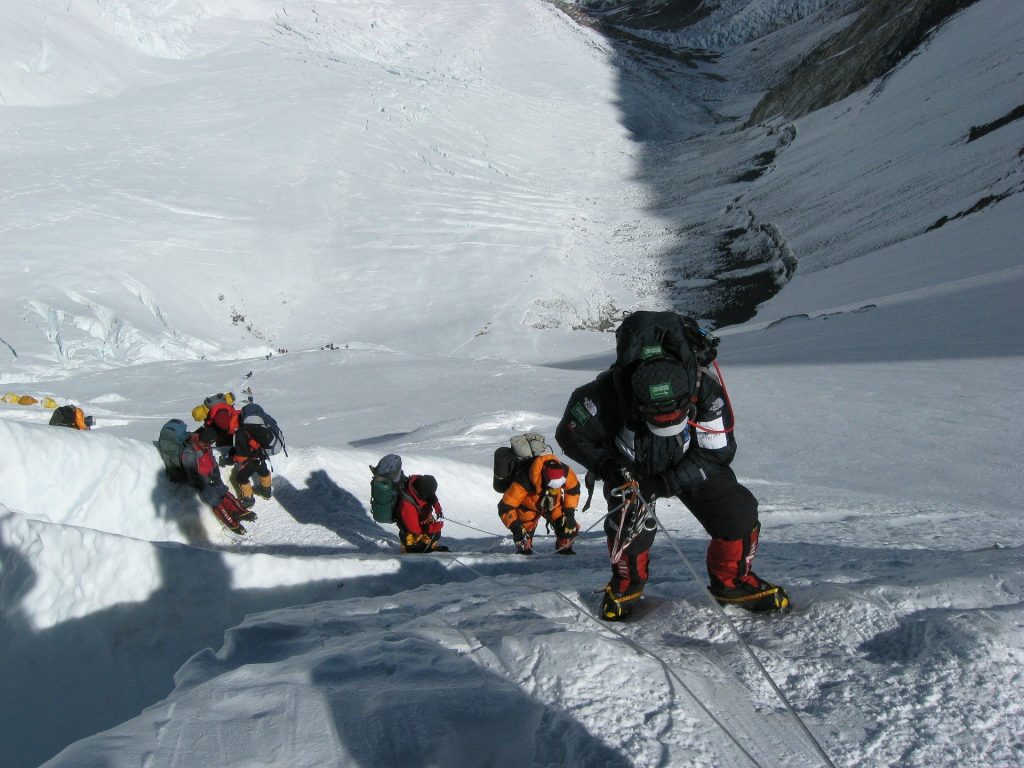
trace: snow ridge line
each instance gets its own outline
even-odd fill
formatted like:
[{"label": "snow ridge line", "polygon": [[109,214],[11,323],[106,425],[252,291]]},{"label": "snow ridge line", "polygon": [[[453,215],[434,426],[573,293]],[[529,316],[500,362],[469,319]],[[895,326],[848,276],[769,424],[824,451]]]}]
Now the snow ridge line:
[{"label": "snow ridge line", "polygon": [[[1024,266],[1015,266],[1007,268],[881,296],[866,298],[847,304],[811,310],[804,314],[815,319],[830,315],[853,312],[869,306],[887,306],[927,298],[938,297],[955,293],[969,289],[1004,283],[1024,276]],[[739,327],[728,328],[716,331],[716,335],[725,336],[762,331],[781,321],[795,316],[791,314],[776,319],[754,323],[746,323]]]}]

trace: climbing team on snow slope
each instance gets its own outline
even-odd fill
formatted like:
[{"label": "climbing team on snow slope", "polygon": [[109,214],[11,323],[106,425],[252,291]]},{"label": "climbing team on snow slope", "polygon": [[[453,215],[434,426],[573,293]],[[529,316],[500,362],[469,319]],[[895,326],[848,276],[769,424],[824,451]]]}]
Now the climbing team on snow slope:
[{"label": "climbing team on snow slope", "polygon": [[[246,532],[242,522],[255,520],[255,494],[269,500],[272,495],[271,456],[285,449],[283,435],[275,419],[254,402],[250,391],[248,401],[240,410],[234,407],[235,399],[232,392],[211,395],[192,410],[193,419],[201,424],[191,433],[180,419],[172,419],[163,426],[157,445],[163,459],[168,478],[174,482],[189,482],[198,489],[204,502],[210,505],[217,519],[231,532],[240,535]],[[237,493],[232,492],[221,479],[220,466],[231,467],[229,481]],[[259,483],[254,487],[251,479],[255,476]],[[222,450],[218,458],[215,449]]]},{"label": "climbing team on snow slope", "polygon": [[[706,559],[711,594],[722,605],[735,605],[754,611],[788,610],[790,600],[784,588],[760,578],[752,569],[760,532],[757,500],[729,468],[736,452],[733,411],[716,361],[718,339],[700,328],[693,319],[674,313],[640,311],[627,316],[616,331],[616,360],[609,369],[571,394],[555,438],[567,457],[586,468],[588,490],[601,479],[608,508],[604,523],[611,564],[611,578],[604,592],[599,616],[612,622],[626,617],[640,599],[649,577],[650,550],[657,533],[656,503],[659,498],[677,497],[711,536]],[[572,545],[580,530],[575,517],[580,498],[580,483],[573,469],[556,456],[540,434],[527,432],[495,451],[493,489],[501,495],[497,515],[512,535],[518,554],[532,555],[534,534],[541,518],[556,532],[555,552],[575,555]],[[398,522],[403,553],[437,551],[442,522],[439,502],[434,513],[415,496],[401,470],[401,458],[391,453],[372,468],[371,507],[378,522]],[[436,499],[436,482],[431,482],[430,495]]]},{"label": "climbing team on snow slope", "polygon": [[[719,603],[759,611],[788,610],[790,600],[784,588],[760,578],[752,569],[759,538],[758,501],[729,468],[736,452],[733,411],[716,361],[718,340],[690,318],[671,312],[639,311],[627,316],[616,331],[616,359],[609,369],[572,393],[556,430],[556,440],[566,456],[586,469],[587,496],[601,479],[608,511],[603,521],[612,570],[598,614],[609,622],[625,618],[639,601],[649,577],[650,551],[658,530],[657,500],[675,496],[694,516],[711,537],[705,556],[711,594]],[[159,444],[170,479],[192,482],[228,530],[245,533],[241,521],[254,519],[255,494],[269,499],[273,490],[270,457],[285,445],[277,422],[251,399],[237,410],[231,392],[209,397],[191,413],[202,424],[190,434],[176,418],[165,425]],[[555,553],[571,556],[579,529],[576,517],[582,486],[574,470],[556,455],[540,433],[526,433],[495,450],[493,490],[501,494],[496,510],[521,555],[533,554],[533,539],[541,518],[555,533]],[[371,513],[377,522],[397,524],[401,553],[448,552],[439,542],[444,523],[436,477],[428,474],[404,475],[401,457],[390,453],[371,468]],[[239,495],[234,496],[221,480],[213,449],[222,448],[221,465],[232,466],[229,479]]]}]

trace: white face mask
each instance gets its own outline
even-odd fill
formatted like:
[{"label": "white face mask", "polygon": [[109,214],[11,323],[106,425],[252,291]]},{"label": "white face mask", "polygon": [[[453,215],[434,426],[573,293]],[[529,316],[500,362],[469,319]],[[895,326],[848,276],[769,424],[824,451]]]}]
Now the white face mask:
[{"label": "white face mask", "polygon": [[546,487],[550,489],[556,489],[562,487],[565,483],[566,479],[567,478],[563,477],[547,480]]},{"label": "white face mask", "polygon": [[688,426],[685,419],[676,424],[669,426],[659,427],[647,421],[647,425],[652,434],[662,437],[669,437],[679,435]]}]

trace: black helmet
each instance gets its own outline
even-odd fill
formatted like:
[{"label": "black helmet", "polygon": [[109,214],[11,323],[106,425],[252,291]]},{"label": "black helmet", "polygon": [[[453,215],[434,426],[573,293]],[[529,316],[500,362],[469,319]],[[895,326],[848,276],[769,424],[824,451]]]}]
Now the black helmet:
[{"label": "black helmet", "polygon": [[689,388],[686,368],[679,361],[663,358],[645,362],[639,365],[630,380],[630,385],[637,407],[653,434],[666,437],[680,434],[686,427],[688,411]]},{"label": "black helmet", "polygon": [[430,475],[423,475],[415,478],[412,484],[415,491],[418,496],[425,501],[431,501],[435,499],[438,485],[436,479]]}]

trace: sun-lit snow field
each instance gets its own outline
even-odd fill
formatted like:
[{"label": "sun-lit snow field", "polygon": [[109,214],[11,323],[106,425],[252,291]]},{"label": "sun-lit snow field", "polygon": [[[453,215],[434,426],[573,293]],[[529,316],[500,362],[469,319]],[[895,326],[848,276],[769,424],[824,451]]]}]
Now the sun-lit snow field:
[{"label": "sun-lit snow field", "polygon": [[[1024,13],[1015,0],[981,0],[953,18],[882,83],[796,122],[736,130],[755,101],[753,63],[791,57],[822,3],[804,3],[805,20],[768,35],[792,3],[728,0],[692,34],[733,46],[670,89],[625,62],[609,41],[540,0],[215,1],[139,2],[6,2],[0,27],[0,267],[0,389],[81,404],[98,422],[92,433],[52,428],[41,405],[0,404],[0,766],[30,766],[816,766],[1014,766],[1024,764],[1024,563],[1018,536],[1024,496],[1024,206],[1020,119],[967,142],[970,131],[1020,107]],[[761,500],[762,544],[755,569],[789,588],[795,607],[786,617],[716,611],[702,590],[705,534],[677,501],[661,502],[650,584],[637,620],[608,626],[594,617],[608,569],[598,492],[574,558],[552,556],[553,536],[530,558],[517,557],[497,518],[490,455],[517,430],[553,431],[570,392],[609,365],[615,344],[608,325],[629,308],[664,308],[660,277],[708,225],[781,235],[798,263],[792,280],[746,324],[722,329],[721,363],[738,418],[736,472]],[[275,492],[244,539],[227,535],[189,489],[167,483],[153,443],[161,425],[215,392],[248,388],[285,428],[289,455],[274,457]],[[450,554],[398,556],[394,530],[369,516],[369,465],[389,451],[439,480]],[[738,183],[736,174],[769,147],[776,153],[761,177]],[[748,655],[747,646],[786,699],[781,698]]]}]

